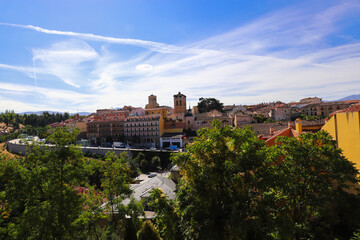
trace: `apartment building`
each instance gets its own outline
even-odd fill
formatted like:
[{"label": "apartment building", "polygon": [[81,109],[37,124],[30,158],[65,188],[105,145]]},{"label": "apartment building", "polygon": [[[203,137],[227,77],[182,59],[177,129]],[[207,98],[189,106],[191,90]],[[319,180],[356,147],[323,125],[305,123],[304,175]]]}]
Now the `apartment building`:
[{"label": "apartment building", "polygon": [[130,116],[125,120],[124,125],[124,135],[126,140],[136,146],[141,147],[152,147],[159,146],[160,138],[163,133],[164,120],[159,113],[155,115],[135,116]]}]

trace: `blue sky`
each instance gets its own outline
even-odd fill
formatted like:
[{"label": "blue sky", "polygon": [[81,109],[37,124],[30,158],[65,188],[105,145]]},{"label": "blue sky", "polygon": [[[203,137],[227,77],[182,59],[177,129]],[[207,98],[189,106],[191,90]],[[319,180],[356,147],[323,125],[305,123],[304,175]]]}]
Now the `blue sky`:
[{"label": "blue sky", "polygon": [[157,94],[159,104],[172,106],[172,96],[180,91],[186,95],[191,106],[195,105],[200,97],[216,97],[226,104],[251,104],[279,100],[288,102],[311,96],[317,96],[330,100],[360,93],[360,1],[274,0],[253,1],[237,0],[220,1],[204,0],[148,0],[114,1],[106,0],[50,1],[5,0],[0,2],[0,110],[13,109],[17,112],[42,110],[63,111],[94,111],[99,108],[121,107],[125,105],[144,106],[147,102],[147,95]]}]

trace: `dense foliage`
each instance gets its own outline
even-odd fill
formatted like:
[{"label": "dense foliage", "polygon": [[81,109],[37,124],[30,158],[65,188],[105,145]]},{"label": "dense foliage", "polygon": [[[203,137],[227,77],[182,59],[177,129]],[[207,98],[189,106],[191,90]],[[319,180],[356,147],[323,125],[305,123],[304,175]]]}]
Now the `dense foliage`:
[{"label": "dense foliage", "polygon": [[15,139],[19,136],[20,133],[18,132],[14,132],[6,135],[0,135],[0,143],[2,143],[10,140]]},{"label": "dense foliage", "polygon": [[[51,148],[41,144],[29,145],[29,153],[25,158],[9,159],[0,153],[0,239],[88,239],[125,235],[127,225],[132,225],[135,233],[141,226],[138,216],[143,214],[142,205],[132,200],[126,207],[121,201],[131,193],[130,186],[131,181],[129,166],[126,156],[117,156],[113,154],[107,154],[103,161],[97,160],[89,161],[84,158],[81,150],[72,144],[75,140],[76,131],[70,133],[66,129],[58,128],[46,139],[57,147]],[[101,183],[91,180],[96,171]],[[106,200],[109,204],[99,207]],[[129,220],[125,216],[130,216]]]},{"label": "dense foliage", "polygon": [[[176,235],[178,239],[333,239],[349,239],[360,226],[360,203],[357,190],[353,186],[358,182],[355,177],[358,173],[353,164],[343,157],[340,150],[335,147],[335,143],[327,133],[303,134],[298,138],[279,138],[279,145],[267,148],[249,128],[235,129],[228,126],[222,128],[219,122],[215,122],[211,129],[202,129],[193,144],[187,146],[187,151],[173,156],[173,160],[180,167],[182,176],[177,188],[177,197],[174,203],[168,200],[159,192],[153,191],[153,205],[159,212],[155,222],[163,239],[174,233],[182,233]],[[353,237],[359,236],[358,231]]]},{"label": "dense foliage", "polygon": [[179,210],[180,222],[186,238],[191,239],[234,239],[241,238],[245,239],[253,233],[257,227],[258,220],[256,204],[259,193],[256,187],[260,179],[258,175],[259,168],[263,166],[265,159],[262,149],[264,145],[263,141],[259,140],[254,132],[248,128],[241,129],[233,129],[229,127],[222,128],[219,122],[215,122],[212,129],[205,128],[198,131],[199,137],[193,144],[188,147],[186,152],[181,153],[174,157],[174,161],[180,167],[183,178],[179,186],[177,196],[177,206]]},{"label": "dense foliage", "polygon": [[[175,201],[169,200],[162,189],[156,189],[151,192],[148,207],[158,214],[150,221],[144,221],[139,218],[143,213],[143,203],[130,198],[131,175],[148,169],[160,167],[162,161],[156,156],[145,156],[142,152],[133,158],[126,155],[117,155],[110,153],[100,159],[85,158],[79,149],[72,144],[75,140],[76,132],[70,133],[64,129],[57,129],[46,138],[57,147],[51,149],[43,145],[29,145],[29,155],[23,158],[11,159],[0,153],[0,239],[167,239],[171,240],[192,239],[347,239],[359,239],[360,219],[360,196],[355,187],[358,172],[336,147],[334,142],[327,133],[303,134],[296,138],[279,138],[278,145],[267,147],[250,128],[239,129],[228,126],[222,127],[219,121],[215,121],[211,127],[199,130],[199,137],[182,152],[173,155],[172,161],[178,165],[181,175],[177,188]],[[125,198],[128,204],[123,205]]]},{"label": "dense foliage", "polygon": [[212,98],[200,98],[197,106],[198,108],[199,113],[205,113],[213,110],[217,110],[218,111],[223,112],[223,103],[221,103],[218,99]]},{"label": "dense foliage", "polygon": [[18,114],[16,113],[12,110],[6,110],[5,113],[1,113],[0,116],[0,122],[4,122],[6,125],[19,126],[19,124],[26,125],[30,125],[34,127],[44,127],[48,125],[49,124],[56,122],[60,122],[70,118],[71,117],[69,113],[65,112],[65,113],[50,113],[46,111],[39,115],[37,114]]},{"label": "dense foliage", "polygon": [[326,118],[326,116],[322,114],[323,115],[310,116],[303,114],[301,114],[301,117],[303,120],[312,121],[318,120]]},{"label": "dense foliage", "polygon": [[275,122],[274,120],[267,116],[262,113],[258,113],[260,114],[254,114],[253,117],[256,121],[258,123],[262,123]]}]

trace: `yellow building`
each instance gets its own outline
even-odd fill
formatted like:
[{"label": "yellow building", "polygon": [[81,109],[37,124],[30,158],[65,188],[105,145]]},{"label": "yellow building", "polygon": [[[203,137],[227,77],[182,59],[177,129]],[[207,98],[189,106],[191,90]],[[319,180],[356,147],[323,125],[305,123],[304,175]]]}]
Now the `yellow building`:
[{"label": "yellow building", "polygon": [[343,150],[343,155],[351,161],[354,162],[357,169],[360,170],[360,104],[356,104],[346,109],[340,111],[334,114],[331,118],[322,128],[322,130],[326,131],[336,140],[337,146]]},{"label": "yellow building", "polygon": [[150,109],[145,109],[145,115],[160,115],[162,119],[165,119],[167,116],[167,109],[165,108],[152,108]]}]

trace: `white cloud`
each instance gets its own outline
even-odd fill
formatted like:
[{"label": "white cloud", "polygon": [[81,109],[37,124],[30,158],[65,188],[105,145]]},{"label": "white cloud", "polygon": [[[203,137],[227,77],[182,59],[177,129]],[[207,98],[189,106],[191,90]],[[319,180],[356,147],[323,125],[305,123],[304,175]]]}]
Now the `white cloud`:
[{"label": "white cloud", "polygon": [[[338,32],[337,22],[343,18],[347,12],[360,7],[357,2],[351,1],[321,10],[308,9],[303,11],[285,9],[268,15],[228,32],[184,46],[176,46],[139,40],[111,38],[87,34],[49,30],[31,26],[19,26],[51,34],[65,35],[82,40],[71,40],[54,44],[50,48],[36,49],[33,52],[40,74],[53,74],[68,84],[79,87],[74,91],[68,91],[44,88],[29,88],[51,105],[74,109],[75,104],[82,109],[93,111],[97,108],[117,107],[125,105],[143,106],[147,100],[147,96],[152,93],[158,96],[158,103],[172,106],[172,96],[179,91],[194,99],[201,97],[217,97],[226,104],[245,104],[279,100],[286,101],[294,101],[307,96],[317,96],[329,99],[334,99],[355,93],[360,90],[360,43],[355,41],[332,47],[327,41],[327,36]],[[151,50],[125,60],[118,60],[117,52],[112,52],[103,46],[99,52],[83,40],[92,40],[118,44],[128,44],[147,48]],[[33,68],[0,64],[0,68],[31,73]],[[0,86],[0,90],[4,88],[26,92],[26,86]],[[197,101],[189,101],[194,106]]]},{"label": "white cloud", "polygon": [[80,64],[86,62],[95,60],[98,56],[97,52],[92,48],[85,42],[80,40],[75,40],[73,39],[71,40],[54,44],[48,49],[33,49],[33,58],[37,63],[36,65],[46,70],[45,72],[48,74],[54,75],[62,79],[65,83],[75,87],[79,87],[85,83],[83,68]]},{"label": "white cloud", "polygon": [[152,70],[153,68],[151,65],[147,64],[140,64],[136,66],[136,69],[142,72],[148,72]]},{"label": "white cloud", "polygon": [[89,40],[98,41],[117,44],[131,45],[145,48],[149,49],[153,51],[165,53],[173,53],[175,52],[180,53],[184,53],[185,49],[181,47],[176,46],[157,42],[141,40],[137,39],[130,39],[120,38],[101,36],[93,34],[85,33],[79,33],[68,31],[51,30],[43,28],[37,26],[27,25],[16,24],[0,22],[0,25],[3,25],[28,29],[34,30],[40,32],[48,34],[68,36],[73,37],[77,37],[85,40]]}]

